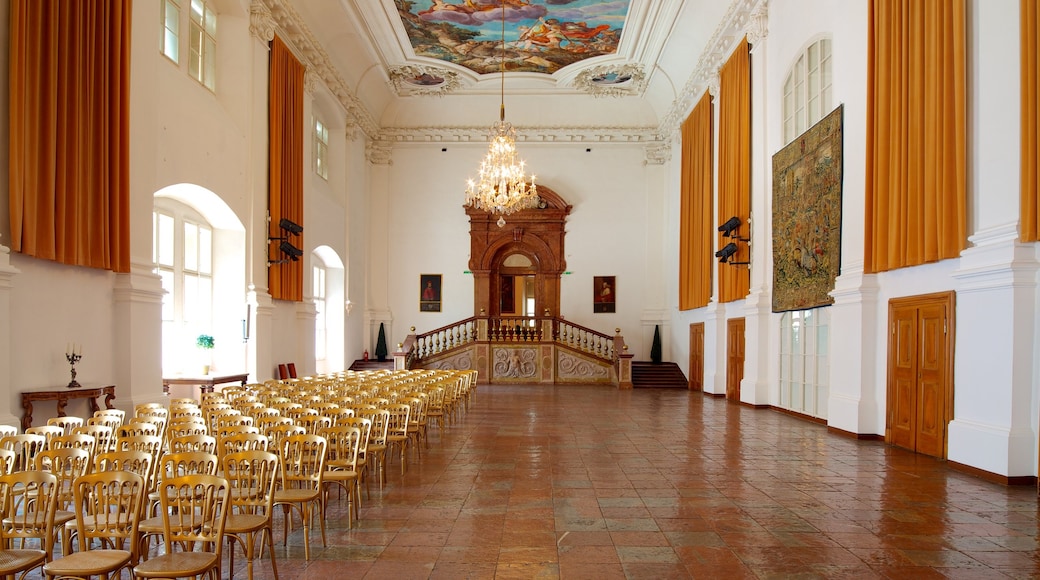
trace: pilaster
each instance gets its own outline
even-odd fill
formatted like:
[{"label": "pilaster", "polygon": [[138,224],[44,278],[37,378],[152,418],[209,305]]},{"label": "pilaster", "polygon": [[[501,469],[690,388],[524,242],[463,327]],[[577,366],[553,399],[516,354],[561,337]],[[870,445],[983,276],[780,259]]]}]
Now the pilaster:
[{"label": "pilaster", "polygon": [[11,294],[17,275],[21,273],[18,269],[12,266],[10,260],[10,249],[0,243],[0,392],[10,394],[5,398],[0,396],[0,423],[15,426],[20,426],[20,408],[12,408],[11,404],[15,399],[15,389],[12,383],[11,345],[12,341]]},{"label": "pilaster", "polygon": [[162,387],[162,336],[161,325],[156,322],[161,320],[162,299],[165,294],[159,276],[153,272],[153,264],[133,262],[129,273],[117,275],[114,282],[113,295],[114,329],[113,344],[116,361],[114,369],[117,398],[115,404],[129,413],[138,403],[165,402]]},{"label": "pilaster", "polygon": [[826,410],[829,426],[854,434],[884,434],[884,414],[877,404],[885,387],[885,378],[877,376],[879,333],[887,325],[877,317],[879,288],[876,275],[864,275],[861,262],[858,268],[852,267],[837,277],[834,290],[830,294],[835,300],[830,309],[830,329],[858,329],[858,332],[830,333],[830,369],[828,380],[830,390]]}]

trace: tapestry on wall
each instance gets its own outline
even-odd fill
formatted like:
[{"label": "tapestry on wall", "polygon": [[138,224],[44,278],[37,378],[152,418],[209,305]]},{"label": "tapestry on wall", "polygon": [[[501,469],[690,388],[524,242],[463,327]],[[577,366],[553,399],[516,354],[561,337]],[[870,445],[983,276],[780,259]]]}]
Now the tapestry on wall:
[{"label": "tapestry on wall", "polygon": [[842,183],[842,105],[773,156],[773,312],[807,309],[832,304],[834,299],[828,293],[833,290],[840,265],[840,250]]}]

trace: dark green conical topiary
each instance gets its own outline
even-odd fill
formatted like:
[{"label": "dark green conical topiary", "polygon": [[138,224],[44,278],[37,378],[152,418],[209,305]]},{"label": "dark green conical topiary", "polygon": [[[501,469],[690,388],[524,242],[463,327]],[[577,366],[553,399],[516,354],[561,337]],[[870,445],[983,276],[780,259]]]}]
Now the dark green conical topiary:
[{"label": "dark green conical topiary", "polygon": [[375,354],[379,362],[385,361],[388,351],[385,335],[384,327],[384,323],[381,322],[380,324]]},{"label": "dark green conical topiary", "polygon": [[655,330],[650,354],[652,363],[662,363],[662,344],[659,329],[659,325],[655,325]]}]

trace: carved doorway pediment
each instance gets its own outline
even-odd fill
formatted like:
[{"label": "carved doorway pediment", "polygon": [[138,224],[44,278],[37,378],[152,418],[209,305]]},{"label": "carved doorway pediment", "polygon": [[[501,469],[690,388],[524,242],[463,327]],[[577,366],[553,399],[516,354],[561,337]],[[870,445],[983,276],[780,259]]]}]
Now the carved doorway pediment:
[{"label": "carved doorway pediment", "polygon": [[[535,316],[542,316],[546,312],[553,316],[559,315],[560,295],[560,278],[566,267],[564,248],[566,218],[572,208],[550,188],[539,185],[538,190],[541,203],[538,208],[523,210],[505,218],[507,223],[501,228],[497,224],[498,216],[474,208],[465,208],[471,224],[471,247],[469,267],[474,276],[474,315],[486,314],[492,316],[519,316],[532,310]],[[524,305],[516,301],[516,295],[520,290],[519,282],[524,284]],[[514,294],[512,302],[508,294],[511,282]],[[514,305],[513,312],[508,312],[511,301]],[[528,303],[533,298],[533,306]]]}]

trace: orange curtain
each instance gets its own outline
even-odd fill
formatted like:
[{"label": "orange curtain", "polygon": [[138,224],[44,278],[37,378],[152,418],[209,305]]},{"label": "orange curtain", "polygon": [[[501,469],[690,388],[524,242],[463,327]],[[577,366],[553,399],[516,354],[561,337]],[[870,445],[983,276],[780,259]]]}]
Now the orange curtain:
[{"label": "orange curtain", "polygon": [[713,126],[711,99],[706,92],[681,127],[682,150],[681,199],[679,265],[679,310],[688,310],[705,306],[709,303],[711,295],[713,249],[712,244],[712,186],[713,168],[712,148]]},{"label": "orange curtain", "polygon": [[[722,224],[734,216],[739,217],[742,223],[738,231],[741,237],[749,237],[751,157],[751,78],[750,45],[744,37],[729,59],[720,69],[719,140],[719,187],[718,224]],[[719,302],[723,303],[743,299],[750,291],[750,272],[746,265],[720,264],[718,266],[719,292]],[[737,241],[739,251],[731,260],[737,262],[749,262],[749,250],[746,244]],[[733,240],[718,235],[719,249]]]},{"label": "orange curtain", "polygon": [[963,0],[871,0],[868,36],[868,95],[866,196],[866,245],[865,268],[868,272],[879,272],[957,257],[966,244],[966,151],[965,10]]},{"label": "orange curtain", "polygon": [[24,254],[63,263],[124,272],[130,272],[129,227],[129,102],[131,34],[131,0],[94,1],[12,0],[10,4],[9,119],[9,178],[12,249]]},{"label": "orange curtain", "polygon": [[1040,14],[1036,0],[1022,0],[1020,3],[1021,53],[1021,237],[1024,242],[1039,241],[1038,225],[1040,221],[1040,186],[1037,169],[1040,164],[1040,148],[1038,148],[1038,135],[1040,135],[1040,120],[1038,116],[1040,109],[1040,47],[1038,40],[1038,28],[1040,28]]},{"label": "orange curtain", "polygon": [[[285,218],[303,226],[303,203],[304,67],[277,35],[271,43],[270,61],[269,130],[269,212],[270,216],[269,235],[274,238],[288,235],[279,227],[280,220]],[[293,261],[279,250],[280,239],[269,242],[269,257],[271,261],[289,260],[269,267],[269,290],[273,299],[303,301],[303,258]],[[287,239],[298,249],[303,250],[303,234]]]}]

